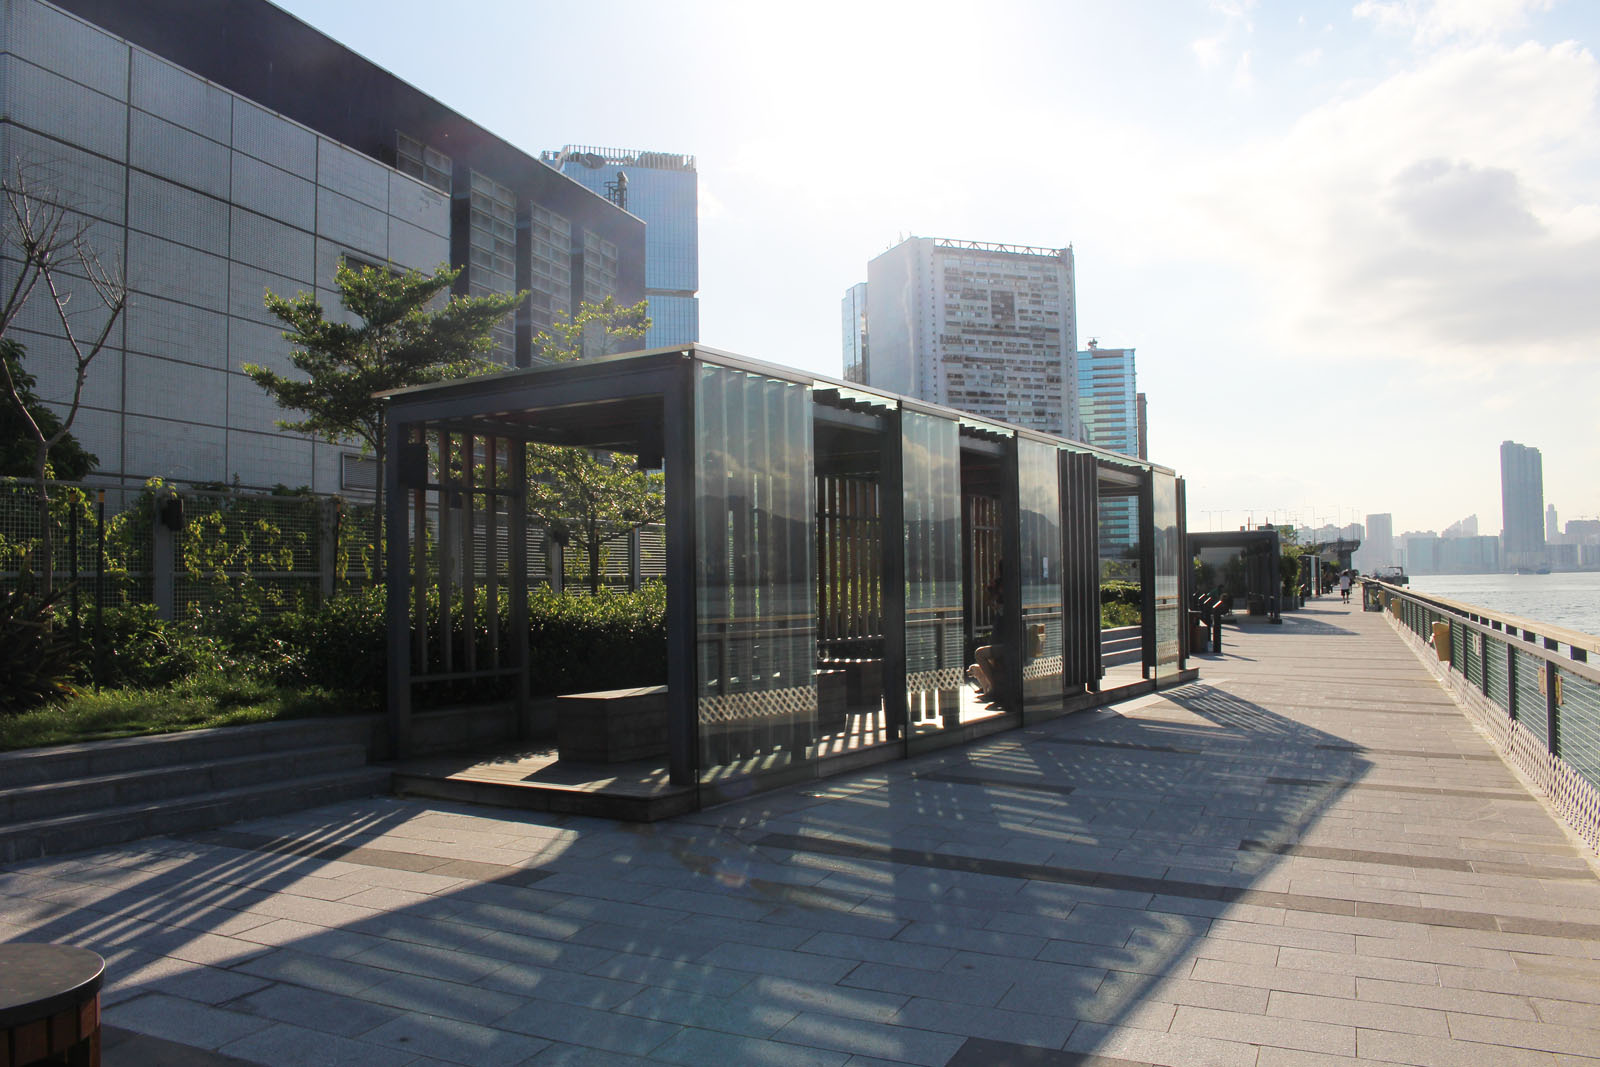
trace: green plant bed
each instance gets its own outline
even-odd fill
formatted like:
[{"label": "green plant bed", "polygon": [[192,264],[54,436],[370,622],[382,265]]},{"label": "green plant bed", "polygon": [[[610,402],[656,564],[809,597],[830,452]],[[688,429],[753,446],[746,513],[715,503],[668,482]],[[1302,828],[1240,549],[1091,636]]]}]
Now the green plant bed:
[{"label": "green plant bed", "polygon": [[189,678],[167,687],[105,689],[97,693],[85,691],[21,714],[0,717],[0,750],[5,750],[280,720],[374,711],[372,699],[323,689],[285,687],[258,680],[209,675]]}]

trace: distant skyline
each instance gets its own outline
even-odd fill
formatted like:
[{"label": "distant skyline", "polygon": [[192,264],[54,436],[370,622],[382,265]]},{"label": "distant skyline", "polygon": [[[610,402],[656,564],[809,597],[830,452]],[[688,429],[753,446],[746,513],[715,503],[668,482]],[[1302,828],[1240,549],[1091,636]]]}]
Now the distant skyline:
[{"label": "distant skyline", "polygon": [[697,156],[701,198],[701,338],[710,345],[828,375],[841,375],[839,300],[867,261],[908,234],[1076,248],[1080,339],[1139,349],[1141,390],[1149,394],[1150,456],[1186,476],[1192,529],[1233,528],[1251,519],[1314,524],[1392,512],[1397,531],[1441,528],[1476,513],[1485,532],[1500,532],[1498,443],[1509,438],[1542,450],[1546,497],[1565,519],[1600,516],[1600,303],[1592,295],[1600,270],[1600,5],[1582,0],[1346,0],[1338,2],[998,0],[982,10],[944,2],[753,4],[731,0],[580,5],[543,0],[462,0],[447,13],[425,0],[283,0],[281,6],[531,153],[563,143],[653,147]]}]

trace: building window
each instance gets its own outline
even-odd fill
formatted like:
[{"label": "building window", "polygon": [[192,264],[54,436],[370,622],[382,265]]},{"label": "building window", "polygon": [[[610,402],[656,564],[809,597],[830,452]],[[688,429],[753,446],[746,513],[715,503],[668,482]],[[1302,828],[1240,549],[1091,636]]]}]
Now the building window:
[{"label": "building window", "polygon": [[397,169],[416,178],[437,189],[449,193],[452,186],[452,159],[445,154],[402,132],[397,131],[396,138]]}]

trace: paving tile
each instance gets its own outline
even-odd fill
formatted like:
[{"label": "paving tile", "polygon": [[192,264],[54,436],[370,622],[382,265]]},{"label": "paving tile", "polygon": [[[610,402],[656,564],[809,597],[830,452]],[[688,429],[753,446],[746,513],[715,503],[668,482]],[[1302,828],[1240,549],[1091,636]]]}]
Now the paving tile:
[{"label": "paving tile", "polygon": [[220,1051],[224,1054],[257,1063],[305,1065],[311,1067],[409,1067],[417,1058],[417,1053],[401,1049],[389,1049],[362,1041],[323,1033],[280,1022],[224,1045]]},{"label": "paving tile", "polygon": [[647,1056],[684,1028],[680,1025],[616,1013],[541,1001],[528,1001],[495,1019],[495,1027],[555,1041],[641,1056]]},{"label": "paving tile", "polygon": [[700,1029],[759,1038],[768,1037],[799,1015],[798,1007],[788,1007],[755,1001],[741,1001],[665,989],[646,989],[616,1007],[621,1013]]},{"label": "paving tile", "polygon": [[892,1020],[895,1025],[970,1037],[984,1037],[1055,1049],[1062,1046],[1076,1024],[1074,1019],[1029,1012],[951,1003],[943,1000],[915,998],[906,1004]]},{"label": "paving tile", "polygon": [[1426,1067],[1555,1067],[1555,1059],[1550,1053],[1511,1047],[1506,1045],[1479,1043],[1378,1030],[1360,1029],[1357,1036],[1357,1048],[1361,1058]]},{"label": "paving tile", "polygon": [[623,981],[523,963],[511,963],[475,982],[478,986],[527,998],[574,1004],[585,1007],[605,1009],[612,1008],[636,995],[642,987],[639,983]]},{"label": "paving tile", "polygon": [[252,1014],[329,1034],[354,1037],[400,1016],[398,1010],[369,1003],[353,997],[340,996],[326,991],[314,991],[290,985],[276,983],[228,1004],[231,1010]]},{"label": "paving tile", "polygon": [[1119,1027],[1085,1022],[1078,1025],[1066,1043],[1065,1050],[1144,1064],[1154,1064],[1163,1067],[1254,1067],[1257,1060],[1257,1046],[1243,1042],[1222,1040],[1184,1033],[1175,1033],[1127,1027]]},{"label": "paving tile", "polygon": [[704,1064],[717,1063],[779,1067],[836,1067],[850,1059],[849,1054],[801,1046],[795,1044],[700,1029],[685,1029],[661,1045],[651,1057],[652,1061],[683,1064],[699,1067]]},{"label": "paving tile", "polygon": [[[1453,1011],[1475,1013],[1499,1018],[1531,1020],[1537,1018],[1535,1007],[1527,997],[1467,989],[1359,978],[1355,980],[1357,999],[1427,1008],[1439,1011]],[[1595,1009],[1592,1005],[1583,1005],[1592,1017]],[[1554,1001],[1565,1005],[1573,1002]]]},{"label": "paving tile", "polygon": [[417,975],[395,975],[361,991],[360,998],[370,1002],[401,1009],[407,1012],[421,1012],[469,1022],[489,1024],[529,1002],[525,998],[480,987]]},{"label": "paving tile", "polygon": [[424,1055],[459,1063],[484,1066],[522,1063],[548,1046],[550,1042],[504,1030],[416,1012],[411,1012],[383,1024],[363,1035],[362,1042],[383,1046],[415,1056]]},{"label": "paving tile", "polygon": [[953,1035],[874,1022],[857,1018],[809,1013],[798,1016],[774,1034],[774,1039],[808,1047],[852,1054],[858,1053],[892,1061],[941,1067],[952,1057],[962,1044],[962,1038]]},{"label": "paving tile", "polygon": [[154,993],[138,996],[103,1010],[104,1023],[199,1048],[214,1049],[274,1025],[270,1021],[172,996]]},{"label": "paving tile", "polygon": [[1011,989],[1011,983],[985,975],[940,972],[876,963],[860,963],[837,982],[840,986],[868,989],[951,1003],[992,1007]]},{"label": "paving tile", "polygon": [[1274,990],[1269,997],[1267,1014],[1288,1019],[1311,1021],[1444,1037],[1451,1035],[1448,1019],[1444,1012],[1434,1009],[1377,1002],[1327,997]]}]

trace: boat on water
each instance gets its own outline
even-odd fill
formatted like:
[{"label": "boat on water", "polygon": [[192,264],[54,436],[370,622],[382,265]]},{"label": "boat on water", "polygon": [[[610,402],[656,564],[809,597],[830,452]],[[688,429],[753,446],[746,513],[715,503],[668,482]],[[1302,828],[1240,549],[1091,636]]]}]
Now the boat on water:
[{"label": "boat on water", "polygon": [[1519,575],[1547,575],[1551,573],[1551,568],[1547,565],[1541,565],[1536,567],[1519,566],[1515,568],[1515,573]]},{"label": "boat on water", "polygon": [[1376,580],[1391,584],[1404,586],[1409,584],[1409,578],[1405,573],[1401,565],[1389,565],[1376,568],[1371,576]]}]

